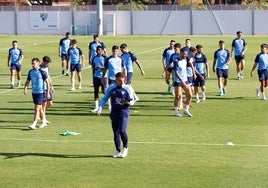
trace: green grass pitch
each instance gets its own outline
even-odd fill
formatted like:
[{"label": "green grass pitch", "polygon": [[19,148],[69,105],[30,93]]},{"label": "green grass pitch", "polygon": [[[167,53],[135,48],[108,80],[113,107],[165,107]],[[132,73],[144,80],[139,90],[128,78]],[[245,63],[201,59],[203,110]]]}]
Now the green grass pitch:
[{"label": "green grass pitch", "polygon": [[[218,41],[222,39],[226,41],[226,48],[231,50],[231,43],[235,36],[102,36],[101,40],[106,43],[108,53],[111,54],[111,47],[116,44],[127,43],[131,51],[135,52],[146,74],[143,78],[136,67],[132,85],[135,89],[140,99],[131,110],[131,117],[128,129],[129,141],[129,155],[123,159],[115,159],[111,157],[114,151],[113,137],[109,117],[109,112],[106,107],[100,117],[90,112],[94,107],[91,71],[86,60],[87,67],[82,71],[83,79],[82,90],[70,91],[70,77],[62,76],[60,60],[57,53],[58,43],[61,35],[44,35],[18,36],[0,35],[0,158],[0,187],[88,187],[93,188],[98,187],[162,187],[174,187],[235,188],[239,187],[256,188],[268,187],[268,101],[263,101],[256,97],[255,89],[259,84],[256,71],[252,79],[249,74],[253,64],[256,54],[260,52],[260,44],[268,41],[266,36],[243,36],[249,45],[246,54],[246,65],[243,80],[236,80],[235,63],[233,59],[230,66],[230,79],[227,94],[221,97],[217,96],[218,90],[216,77],[212,70],[213,52],[218,49]],[[193,100],[194,107],[190,109],[193,117],[175,118],[173,110],[173,96],[166,93],[167,87],[161,75],[162,71],[161,58],[163,50],[167,47],[171,38],[184,45],[185,38],[190,38],[193,45],[202,44],[209,61],[211,78],[207,82],[207,101],[196,104]],[[30,60],[34,57],[48,55],[52,58],[51,73],[55,89],[54,97],[54,106],[47,111],[47,119],[52,122],[47,128],[30,131],[26,127],[32,123],[33,115],[33,107],[31,94],[24,96],[22,87],[10,90],[9,71],[7,64],[7,56],[12,40],[18,40],[24,54],[22,83],[31,67]],[[92,40],[92,36],[71,36],[78,41],[78,45],[83,51],[87,61],[88,57],[87,44]],[[75,136],[62,136],[58,135],[65,130],[74,131],[82,134]],[[228,141],[234,142],[234,146],[225,146]]]}]

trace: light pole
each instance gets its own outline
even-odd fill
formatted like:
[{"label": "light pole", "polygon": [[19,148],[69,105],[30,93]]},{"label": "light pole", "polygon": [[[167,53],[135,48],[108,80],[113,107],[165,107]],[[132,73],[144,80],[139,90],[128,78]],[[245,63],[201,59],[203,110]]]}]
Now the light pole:
[{"label": "light pole", "polygon": [[102,0],[97,0],[97,18],[98,30],[98,34],[101,35],[103,34],[103,4],[102,6],[103,2]]},{"label": "light pole", "polygon": [[14,25],[15,31],[15,35],[17,35],[17,7],[16,0],[14,0]]}]

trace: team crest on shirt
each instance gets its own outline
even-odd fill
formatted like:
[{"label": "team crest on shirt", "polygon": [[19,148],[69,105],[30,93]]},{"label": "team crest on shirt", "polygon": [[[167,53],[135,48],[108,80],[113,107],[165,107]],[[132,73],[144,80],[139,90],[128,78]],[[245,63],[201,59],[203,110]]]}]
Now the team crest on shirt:
[{"label": "team crest on shirt", "polygon": [[46,21],[48,17],[48,13],[40,13],[40,18],[43,19],[41,20],[45,22]]},{"label": "team crest on shirt", "polygon": [[121,94],[124,95],[125,93],[124,89],[122,92],[121,90]]}]

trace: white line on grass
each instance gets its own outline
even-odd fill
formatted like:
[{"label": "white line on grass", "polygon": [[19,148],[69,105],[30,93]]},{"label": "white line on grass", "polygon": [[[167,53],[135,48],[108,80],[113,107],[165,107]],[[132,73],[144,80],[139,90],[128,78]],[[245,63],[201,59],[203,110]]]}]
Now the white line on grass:
[{"label": "white line on grass", "polygon": [[[33,139],[24,139],[6,138],[0,138],[0,140],[11,141],[17,141],[36,142],[44,142],[63,143],[113,143],[113,141],[99,141],[81,140],[51,140]],[[139,144],[158,145],[179,145],[198,146],[226,146],[227,148],[226,144],[222,144],[212,143],[213,144],[205,143],[187,143],[165,142],[129,142],[129,144]],[[233,147],[237,146],[242,147],[268,147],[268,145],[254,144],[235,144]],[[227,146],[230,147],[232,146]]]}]

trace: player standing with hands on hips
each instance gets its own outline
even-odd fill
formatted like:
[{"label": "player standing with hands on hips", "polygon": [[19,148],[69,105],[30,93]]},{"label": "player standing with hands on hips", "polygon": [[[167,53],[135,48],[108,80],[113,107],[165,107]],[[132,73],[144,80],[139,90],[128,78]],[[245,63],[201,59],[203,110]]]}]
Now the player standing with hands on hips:
[{"label": "player standing with hands on hips", "polygon": [[[123,158],[127,156],[128,152],[128,136],[126,130],[128,125],[130,114],[130,101],[134,99],[132,99],[133,94],[131,89],[130,89],[128,85],[125,84],[125,75],[120,72],[116,74],[116,83],[109,86],[105,94],[100,103],[100,105],[97,114],[100,115],[102,111],[103,107],[109,98],[111,98],[111,110],[110,117],[113,131],[114,135],[114,142],[116,150],[116,151],[113,156],[115,158]],[[122,139],[123,147],[123,152],[121,149],[121,141]]]}]

